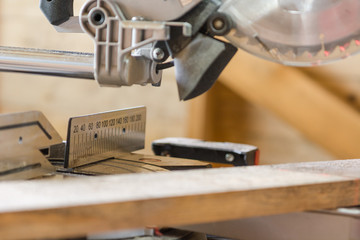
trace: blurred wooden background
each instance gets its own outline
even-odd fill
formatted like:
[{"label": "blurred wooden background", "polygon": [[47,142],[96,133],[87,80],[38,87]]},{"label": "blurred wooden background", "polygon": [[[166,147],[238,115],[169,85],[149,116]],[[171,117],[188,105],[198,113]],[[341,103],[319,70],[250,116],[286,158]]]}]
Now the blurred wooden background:
[{"label": "blurred wooden background", "polygon": [[[317,161],[335,159],[358,158],[360,154],[358,143],[360,139],[360,68],[357,67],[360,60],[360,56],[350,58],[338,63],[316,68],[294,68],[268,62],[249,55],[240,50],[210,92],[203,96],[185,103],[178,100],[176,85],[173,70],[165,71],[161,88],[135,86],[112,89],[98,87],[94,81],[5,73],[0,74],[0,108],[3,113],[33,110],[42,110],[65,139],[67,119],[72,116],[141,105],[148,106],[147,142],[145,152],[151,152],[150,144],[152,140],[164,137],[179,137],[186,136],[209,140],[239,142],[260,146],[262,164],[307,161]],[[1,0],[0,5],[0,45],[92,52],[92,41],[84,34],[58,34],[47,21],[38,8],[38,0]],[[78,10],[82,1],[76,1]]]}]

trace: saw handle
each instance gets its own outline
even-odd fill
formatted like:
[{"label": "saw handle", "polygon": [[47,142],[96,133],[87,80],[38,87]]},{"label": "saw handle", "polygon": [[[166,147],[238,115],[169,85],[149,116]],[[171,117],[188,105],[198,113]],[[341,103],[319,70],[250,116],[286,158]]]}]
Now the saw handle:
[{"label": "saw handle", "polygon": [[40,0],[40,8],[48,20],[52,25],[59,25],[65,22],[71,17],[73,16],[73,1],[75,0]]}]

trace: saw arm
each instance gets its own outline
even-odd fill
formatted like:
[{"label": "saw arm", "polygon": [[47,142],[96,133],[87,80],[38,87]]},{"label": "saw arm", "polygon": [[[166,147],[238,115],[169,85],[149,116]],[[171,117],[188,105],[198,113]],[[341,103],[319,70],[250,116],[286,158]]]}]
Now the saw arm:
[{"label": "saw arm", "polygon": [[[0,50],[0,70],[94,79],[102,86],[110,86],[114,87],[151,84],[155,86],[161,86],[162,70],[174,65],[180,100],[188,100],[206,92],[213,84],[239,47],[253,54],[269,60],[284,64],[298,66],[309,66],[322,64],[347,57],[360,51],[360,0],[228,0],[224,1],[212,0],[89,0],[84,3],[78,17],[73,15],[73,0],[40,0],[40,7],[49,22],[60,32],[84,32],[94,41],[94,54],[89,54],[4,48]],[[225,37],[229,42],[219,41],[218,36]],[[72,62],[66,64],[67,59]]]},{"label": "saw arm", "polygon": [[[77,32],[79,28],[93,39],[94,45],[93,76],[101,86],[113,86],[113,87],[151,84],[158,87],[161,83],[162,70],[175,65],[176,78],[179,86],[179,95],[181,100],[188,100],[201,94],[209,89],[235,53],[237,49],[228,43],[214,39],[214,36],[222,36],[229,32],[232,25],[229,18],[217,12],[222,2],[215,0],[208,0],[204,1],[198,0],[186,1],[182,0],[162,1],[157,0],[135,1],[128,1],[89,0],[83,6],[78,17],[73,17],[73,1],[44,0],[40,2],[40,7],[49,21],[60,32]],[[213,22],[219,24],[219,20],[221,25],[213,26]],[[170,55],[173,61],[166,61]]]}]

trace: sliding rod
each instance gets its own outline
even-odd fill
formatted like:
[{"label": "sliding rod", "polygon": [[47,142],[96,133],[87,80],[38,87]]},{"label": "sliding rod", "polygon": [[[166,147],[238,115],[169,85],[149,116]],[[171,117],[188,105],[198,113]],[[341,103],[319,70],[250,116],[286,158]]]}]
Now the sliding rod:
[{"label": "sliding rod", "polygon": [[69,52],[65,51],[45,50],[24,48],[6,47],[0,47],[0,71],[9,72],[15,72],[37,74],[54,76],[89,79],[94,79],[94,55],[89,53]]}]

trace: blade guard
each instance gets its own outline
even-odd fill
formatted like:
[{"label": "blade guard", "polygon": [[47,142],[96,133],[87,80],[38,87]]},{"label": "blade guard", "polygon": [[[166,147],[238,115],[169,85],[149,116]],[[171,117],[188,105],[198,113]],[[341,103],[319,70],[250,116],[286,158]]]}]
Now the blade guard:
[{"label": "blade guard", "polygon": [[225,67],[232,58],[238,49],[228,43],[217,40],[199,33],[192,42],[190,42],[182,51],[175,55],[174,61],[175,65],[175,72],[178,88],[180,100],[188,100],[197,97],[211,88]]}]

